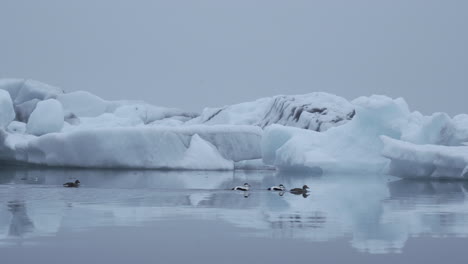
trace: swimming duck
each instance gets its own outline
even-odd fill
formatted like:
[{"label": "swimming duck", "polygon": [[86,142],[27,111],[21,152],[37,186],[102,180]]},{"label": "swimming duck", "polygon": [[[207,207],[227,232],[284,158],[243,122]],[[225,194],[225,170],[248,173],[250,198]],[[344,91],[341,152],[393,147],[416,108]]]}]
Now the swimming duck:
[{"label": "swimming duck", "polygon": [[283,184],[279,184],[278,186],[273,186],[267,189],[267,190],[272,191],[285,191],[285,188]]},{"label": "swimming duck", "polygon": [[68,182],[63,184],[64,187],[79,187],[80,183],[80,182],[81,181],[77,180],[74,182]]},{"label": "swimming duck", "polygon": [[237,186],[231,189],[233,190],[248,191],[250,187],[251,186],[247,183],[243,183],[245,184],[242,186]]},{"label": "swimming duck", "polygon": [[308,191],[309,187],[307,185],[303,185],[303,187],[301,188],[294,188],[289,191],[293,194],[299,195],[302,194],[306,194]]}]

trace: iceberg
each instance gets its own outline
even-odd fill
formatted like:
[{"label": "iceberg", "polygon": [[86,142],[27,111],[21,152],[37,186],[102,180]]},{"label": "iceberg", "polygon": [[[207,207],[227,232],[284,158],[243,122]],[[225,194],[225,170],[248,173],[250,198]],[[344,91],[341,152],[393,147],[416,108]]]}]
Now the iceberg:
[{"label": "iceberg", "polygon": [[13,102],[17,120],[23,122],[27,122],[30,115],[36,106],[38,102],[43,100],[56,98],[60,94],[65,93],[59,88],[43,83],[34,80],[24,79],[0,79],[0,90],[4,90],[9,93]]},{"label": "iceberg", "polygon": [[383,146],[379,138],[380,135],[389,135],[397,138],[401,133],[400,129],[409,113],[406,103],[401,99],[393,99],[383,96],[360,97],[353,101],[356,111],[355,117],[350,121],[342,126],[331,128],[324,132],[318,132],[277,125],[271,126],[266,129],[262,142],[263,161],[284,170],[311,170],[327,172],[381,172],[387,161],[380,153]]},{"label": "iceberg", "polygon": [[[21,138],[10,134],[3,137],[3,143],[11,154],[9,159],[25,163],[52,166],[62,166],[100,168],[137,168],[160,169],[203,169],[222,170],[233,169],[233,161],[261,158],[260,141],[262,129],[248,126],[218,126],[212,127],[188,126],[186,127],[129,127],[90,129],[78,130],[65,133],[52,133],[37,137],[32,136]],[[2,141],[0,136],[0,145]]]},{"label": "iceberg", "polygon": [[44,100],[52,98],[56,98],[59,94],[63,94],[65,92],[61,89],[38,81],[27,79],[0,79],[0,88],[9,92],[15,106],[35,99]]},{"label": "iceberg", "polygon": [[264,128],[269,125],[276,124],[302,128],[317,131],[325,131],[332,127],[341,125],[352,119],[355,114],[353,105],[343,98],[330,94],[319,92],[304,95],[288,96],[283,95],[267,98],[263,98],[252,102],[248,102],[219,108],[206,108],[199,117],[191,120],[187,123],[194,124],[206,124],[210,125],[217,124],[248,125],[255,125]]},{"label": "iceberg", "polygon": [[103,168],[121,168],[243,170],[260,169],[264,170],[305,171],[316,173],[386,173],[401,177],[467,178],[468,166],[466,150],[468,143],[468,115],[462,114],[452,118],[444,113],[437,113],[427,116],[411,111],[404,99],[380,95],[364,96],[350,101],[335,95],[319,92],[302,95],[280,95],[217,108],[206,108],[199,114],[179,109],[153,105],[140,101],[108,101],[85,91],[66,93],[62,89],[39,82],[25,79],[0,79],[0,160],[7,163],[23,163],[50,166],[65,166]]},{"label": "iceberg", "polygon": [[468,146],[448,146],[428,144],[424,145],[419,145],[383,136],[381,138],[384,144],[382,155],[391,161],[388,168],[388,173],[397,176],[404,178],[417,178],[421,177],[442,178],[453,178],[468,179]]},{"label": "iceberg", "polygon": [[216,110],[216,116],[210,116],[213,110],[205,109],[201,115],[178,109],[151,105],[140,101],[107,101],[85,91],[66,93],[62,89],[39,82],[25,79],[2,79],[0,83],[0,89],[3,93],[2,107],[10,107],[10,114],[2,110],[3,126],[4,130],[0,132],[0,156],[3,162],[24,163],[51,166],[63,166],[105,168],[196,169],[228,170],[237,169],[265,169],[272,170],[273,166],[265,165],[262,160],[261,142],[264,128],[275,123],[318,131],[325,131],[331,127],[341,125],[349,121],[355,114],[352,104],[342,98],[324,93],[314,93],[302,96],[278,96],[221,108]]},{"label": "iceberg", "polygon": [[380,173],[386,173],[401,177],[437,177],[456,178],[467,177],[467,148],[463,143],[468,141],[468,115],[459,115],[453,118],[444,113],[436,113],[430,116],[424,116],[418,112],[411,112],[407,104],[402,98],[394,99],[384,96],[375,96],[361,97],[351,101],[357,111],[355,117],[347,123],[320,133],[296,128],[277,125],[266,128],[262,141],[262,154],[264,162],[284,170],[309,170],[322,172],[359,173],[365,172]]}]

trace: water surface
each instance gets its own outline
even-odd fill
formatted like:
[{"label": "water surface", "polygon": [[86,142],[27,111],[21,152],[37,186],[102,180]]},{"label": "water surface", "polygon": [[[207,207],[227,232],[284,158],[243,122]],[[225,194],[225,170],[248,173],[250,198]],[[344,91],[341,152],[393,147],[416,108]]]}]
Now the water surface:
[{"label": "water surface", "polygon": [[[272,171],[246,171],[224,172],[91,170],[59,169],[40,169],[4,167],[0,171],[0,257],[8,263],[138,263],[180,263],[188,261],[210,263],[268,262],[279,263],[293,260],[326,263],[348,262],[355,263],[440,263],[449,259],[451,263],[464,263],[468,232],[468,204],[466,200],[468,181],[416,181],[402,180],[382,175],[325,175],[289,174]],[[287,193],[267,192],[266,188],[279,182],[290,188],[308,184],[312,189],[308,197]],[[231,191],[230,187],[248,182],[253,188],[248,193]],[[82,183],[81,188],[62,188],[62,183],[79,179]]]}]

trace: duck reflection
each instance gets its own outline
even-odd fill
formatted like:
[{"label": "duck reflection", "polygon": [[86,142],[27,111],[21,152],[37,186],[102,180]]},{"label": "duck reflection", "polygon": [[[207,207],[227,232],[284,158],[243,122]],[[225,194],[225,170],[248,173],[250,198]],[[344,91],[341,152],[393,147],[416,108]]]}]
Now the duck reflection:
[{"label": "duck reflection", "polygon": [[307,193],[294,193],[292,192],[290,193],[296,196],[302,196],[304,198],[308,198],[306,197],[311,196]]},{"label": "duck reflection", "polygon": [[278,216],[275,220],[271,221],[271,227],[274,229],[310,229],[308,228],[317,229],[324,228],[327,221],[326,217],[323,212],[319,211],[314,212],[310,212],[304,215],[296,213],[292,214],[283,214]]}]

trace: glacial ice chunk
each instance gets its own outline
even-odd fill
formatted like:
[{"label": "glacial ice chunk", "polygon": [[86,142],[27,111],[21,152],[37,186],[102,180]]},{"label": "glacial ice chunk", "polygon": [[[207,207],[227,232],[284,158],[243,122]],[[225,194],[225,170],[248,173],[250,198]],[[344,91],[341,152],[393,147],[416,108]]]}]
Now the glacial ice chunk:
[{"label": "glacial ice chunk", "polygon": [[468,179],[468,173],[466,172],[468,167],[468,146],[449,146],[425,144],[426,145],[419,145],[383,136],[381,138],[384,145],[382,152],[383,156],[391,160],[388,169],[388,173],[392,175],[407,178],[429,177],[434,178],[464,178]]},{"label": "glacial ice chunk", "polygon": [[10,95],[13,102],[13,106],[16,113],[16,120],[23,122],[27,122],[31,113],[35,109],[37,102],[51,98],[55,98],[64,92],[61,89],[47,84],[32,80],[26,79],[0,79],[0,90],[7,91]]},{"label": "glacial ice chunk", "polygon": [[46,100],[44,99],[54,98],[58,95],[64,93],[61,89],[38,81],[27,79],[0,79],[0,88],[9,92],[13,101],[15,105],[20,104],[33,99]]},{"label": "glacial ice chunk", "polygon": [[84,117],[80,118],[71,116],[66,116],[66,121],[72,125],[63,127],[63,132],[68,132],[78,130],[89,130],[105,128],[132,127],[143,125],[143,122],[139,119],[134,119],[119,117],[113,114],[109,113],[105,113],[95,117]]},{"label": "glacial ice chunk", "polygon": [[123,105],[117,108],[114,112],[115,116],[127,118],[135,120],[141,120],[144,124],[148,124],[155,121],[176,116],[188,117],[192,118],[196,116],[196,114],[191,113],[183,111],[179,109],[155,106],[143,103],[139,104],[131,104]]},{"label": "glacial ice chunk", "polygon": [[287,96],[283,95],[267,98],[262,98],[252,102],[243,103],[217,108],[206,108],[199,117],[187,122],[189,124],[205,124],[209,125],[218,124],[247,125],[256,125],[263,128],[272,124],[279,124],[287,126],[297,127],[317,131],[325,131],[332,127],[341,125],[352,119],[355,113],[353,105],[345,99],[331,94],[317,92],[303,95]]},{"label": "glacial ice chunk", "polygon": [[7,130],[7,131],[11,133],[15,133],[24,134],[26,131],[26,124],[22,122],[14,121],[13,121],[8,125]]},{"label": "glacial ice chunk", "polygon": [[190,145],[186,151],[183,159],[181,163],[181,167],[185,169],[191,169],[224,170],[231,170],[234,168],[234,164],[232,160],[227,160],[220,155],[215,146],[208,142],[202,139],[198,134],[194,134],[191,138]]},{"label": "glacial ice chunk", "polygon": [[38,99],[31,99],[31,100],[15,105],[16,119],[19,121],[27,123],[31,114],[34,110],[35,109],[38,102],[40,102],[40,100]]},{"label": "glacial ice chunk", "polygon": [[57,99],[62,105],[65,113],[67,114],[72,113],[79,117],[93,117],[98,116],[106,112],[107,106],[107,102],[97,96],[85,91],[78,91],[59,95]]},{"label": "glacial ice chunk", "polygon": [[[245,126],[202,126],[160,127],[119,127],[92,129],[72,130],[65,133],[54,133],[32,138],[28,137],[14,144],[8,144],[10,151],[25,154],[12,157],[15,161],[52,166],[92,167],[97,168],[140,168],[163,169],[209,169],[224,170],[233,168],[233,161],[260,158],[260,149],[261,129],[257,127]],[[12,142],[14,134],[8,134],[4,142]]]},{"label": "glacial ice chunk", "polygon": [[413,112],[408,118],[407,125],[402,128],[402,133],[401,140],[417,144],[430,144],[451,146],[455,146],[459,145],[463,142],[468,140],[468,115],[458,115],[452,119],[445,113],[435,113],[430,116],[424,116],[418,112]]},{"label": "glacial ice chunk", "polygon": [[[157,168],[199,168],[204,164],[212,170],[211,164],[189,162],[185,164],[181,161],[197,158],[193,153],[198,149],[217,160],[215,167],[221,169],[234,167],[240,169],[259,169],[304,170],[316,172],[382,172],[388,167],[391,173],[405,177],[409,175],[437,177],[464,177],[468,170],[459,147],[468,144],[468,115],[462,114],[452,118],[443,112],[425,116],[418,112],[410,112],[404,99],[392,99],[385,96],[360,97],[350,102],[343,98],[328,93],[312,93],[304,95],[281,95],[218,108],[206,108],[200,115],[173,108],[155,106],[139,101],[106,101],[90,93],[82,91],[67,93],[58,88],[35,81],[24,79],[0,79],[0,148],[2,159],[9,161],[18,161],[55,166]],[[176,151],[165,158],[159,152],[169,147],[161,142],[162,138],[181,148],[181,155]],[[142,154],[130,151],[132,158],[125,160],[126,155],[119,152],[144,147]],[[86,145],[98,147],[95,151],[87,150]],[[414,171],[397,168],[412,166]],[[400,144],[392,143],[391,139],[400,140]],[[54,132],[61,132],[56,135],[46,135]],[[388,151],[398,147],[398,152]],[[82,154],[88,158],[79,159]],[[435,160],[426,160],[428,156]]]},{"label": "glacial ice chunk", "polygon": [[34,135],[39,136],[50,133],[62,131],[61,130],[64,124],[64,115],[61,103],[54,99],[49,99],[44,101],[38,102],[38,103],[35,109],[32,113],[27,124],[27,133]]},{"label": "glacial ice chunk", "polygon": [[380,134],[396,138],[400,137],[402,128],[406,123],[406,119],[409,114],[408,106],[403,99],[393,99],[383,96],[372,96],[370,97],[361,97],[353,101],[356,111],[356,116],[349,122],[341,126],[332,128],[324,132],[319,132],[275,125],[266,128],[262,143],[263,160],[267,164],[274,165],[284,170],[308,170],[330,172],[381,172],[388,161],[379,154],[383,146],[379,138]]},{"label": "glacial ice chunk", "polygon": [[10,95],[7,91],[3,90],[0,90],[0,128],[4,128],[9,125],[11,121],[15,120],[15,113]]}]

